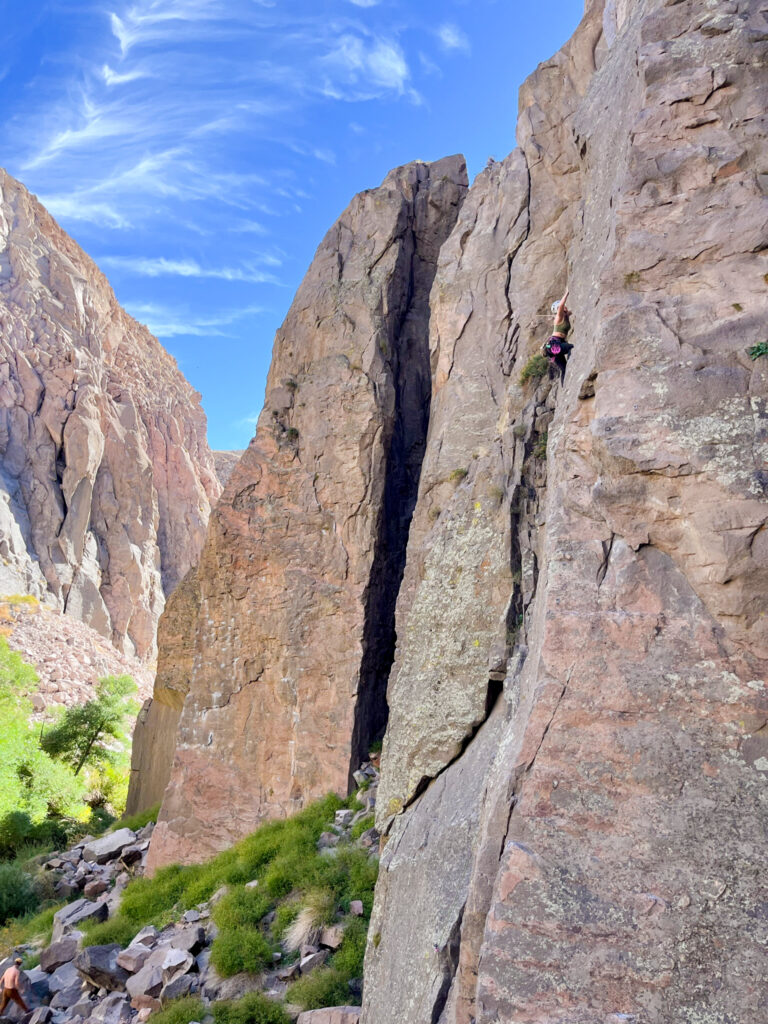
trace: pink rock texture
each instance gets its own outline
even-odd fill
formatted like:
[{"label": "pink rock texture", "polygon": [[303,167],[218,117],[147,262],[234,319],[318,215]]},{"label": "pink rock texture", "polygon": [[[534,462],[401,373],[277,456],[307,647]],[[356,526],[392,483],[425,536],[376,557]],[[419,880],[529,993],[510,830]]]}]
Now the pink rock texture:
[{"label": "pink rock texture", "polygon": [[102,273],[24,187],[0,169],[0,574],[0,594],[32,593],[109,637],[122,652],[145,659],[154,655],[156,625],[165,597],[198,559],[212,502],[221,489],[205,438],[205,419],[197,395],[179,372],[175,362],[150,333],[122,310]]},{"label": "pink rock texture", "polygon": [[[392,1022],[576,1024],[752,1021],[764,1018],[764,847],[768,761],[767,635],[764,604],[768,574],[768,358],[749,359],[748,349],[765,339],[768,271],[766,18],[763,4],[742,0],[713,5],[700,0],[596,1],[571,41],[527,81],[520,98],[519,151],[475,181],[443,252],[432,296],[433,403],[428,446],[398,609],[398,641],[377,811],[378,827],[387,832],[366,960],[363,1024]],[[548,335],[545,313],[570,284],[575,346],[565,377],[519,385],[520,370]],[[528,210],[522,234],[513,228],[520,203]],[[487,741],[501,711],[501,734]],[[468,470],[451,482],[449,466]]]},{"label": "pink rock texture", "polygon": [[452,228],[467,186],[464,159],[453,157],[431,164],[417,162],[391,172],[380,187],[358,195],[324,239],[276,338],[265,403],[255,437],[237,465],[213,515],[199,567],[200,602],[191,685],[181,718],[172,773],[149,852],[148,871],[170,861],[199,861],[254,829],[263,818],[286,816],[329,790],[345,793],[371,738],[383,725],[383,696],[394,637],[392,617],[425,438],[429,399],[428,298],[440,247]]}]

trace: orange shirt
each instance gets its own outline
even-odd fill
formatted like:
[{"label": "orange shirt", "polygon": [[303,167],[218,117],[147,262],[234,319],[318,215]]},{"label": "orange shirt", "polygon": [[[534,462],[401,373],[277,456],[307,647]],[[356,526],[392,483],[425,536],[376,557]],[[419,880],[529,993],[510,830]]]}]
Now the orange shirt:
[{"label": "orange shirt", "polygon": [[14,965],[6,970],[2,978],[2,987],[6,989],[17,989],[19,984],[20,974],[18,967]]}]

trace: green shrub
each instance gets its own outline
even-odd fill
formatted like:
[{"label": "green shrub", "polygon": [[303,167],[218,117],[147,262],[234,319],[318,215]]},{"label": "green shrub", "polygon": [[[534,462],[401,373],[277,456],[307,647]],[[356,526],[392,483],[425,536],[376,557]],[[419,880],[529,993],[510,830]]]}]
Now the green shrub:
[{"label": "green shrub", "polygon": [[546,459],[548,440],[548,432],[546,430],[538,439],[533,448],[533,454],[536,459]]},{"label": "green shrub", "polygon": [[5,924],[10,918],[22,916],[36,909],[38,905],[38,899],[35,893],[31,877],[16,863],[5,863],[0,865],[0,924]]},{"label": "green shrub", "polygon": [[50,945],[54,914],[66,904],[59,903],[34,914],[12,920],[0,930],[0,956],[8,955],[12,950],[26,943],[34,941],[39,942],[43,945]]},{"label": "green shrub", "polygon": [[748,353],[752,360],[756,360],[762,356],[768,355],[768,341],[763,341],[748,349]]},{"label": "green shrub", "polygon": [[530,380],[537,380],[542,378],[547,375],[549,367],[549,363],[546,357],[541,354],[534,354],[528,361],[523,368],[520,375],[519,381],[522,386]]},{"label": "green shrub", "polygon": [[193,1021],[201,1021],[207,1012],[201,1000],[194,997],[187,996],[171,1002],[165,1008],[160,1011],[152,1013],[152,1024],[189,1024]]},{"label": "green shrub", "polygon": [[368,922],[361,918],[355,918],[348,922],[344,932],[344,939],[340,947],[331,959],[330,966],[336,969],[349,980],[363,977],[363,964],[367,938]]},{"label": "green shrub", "polygon": [[[215,1024],[290,1024],[290,1019],[280,1004],[274,1002],[260,993],[255,992],[247,994],[238,1001],[227,1001],[215,1003],[212,1008]],[[153,1016],[153,1022],[157,1019]]]},{"label": "green shrub", "polygon": [[105,945],[113,943],[117,943],[123,947],[129,945],[135,935],[141,928],[119,914],[112,919],[99,923],[84,921],[81,926],[85,936],[86,945]]},{"label": "green shrub", "polygon": [[350,834],[351,839],[354,840],[358,839],[363,833],[374,826],[375,822],[375,815],[371,813],[360,820],[352,828]]},{"label": "green shrub", "polygon": [[339,970],[330,967],[318,969],[294,982],[287,990],[286,997],[288,1002],[297,1004],[305,1010],[317,1009],[330,1006],[352,1005],[352,995],[347,983],[348,979]]},{"label": "green shrub", "polygon": [[455,469],[451,472],[449,476],[449,480],[453,482],[459,482],[464,479],[465,479],[468,474],[468,470],[464,467]]},{"label": "green shrub", "polygon": [[336,899],[334,891],[330,888],[318,887],[308,891],[304,897],[302,902],[309,915],[313,928],[332,924],[336,916]]},{"label": "green shrub", "polygon": [[286,930],[296,919],[301,909],[301,903],[297,900],[291,900],[282,903],[276,908],[275,917],[272,927],[272,933],[276,940],[281,940]]},{"label": "green shrub", "polygon": [[218,902],[213,911],[213,920],[221,930],[243,927],[255,927],[270,910],[273,903],[268,896],[256,888],[237,887],[231,891]]},{"label": "green shrub", "polygon": [[211,953],[211,963],[222,977],[230,977],[241,972],[258,973],[272,962],[272,947],[263,934],[254,928],[239,927],[220,932],[213,942]]}]

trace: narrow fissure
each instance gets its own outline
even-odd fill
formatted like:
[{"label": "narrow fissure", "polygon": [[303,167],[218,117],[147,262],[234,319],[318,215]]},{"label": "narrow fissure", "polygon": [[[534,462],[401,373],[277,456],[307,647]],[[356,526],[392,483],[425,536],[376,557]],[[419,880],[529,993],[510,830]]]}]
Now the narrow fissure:
[{"label": "narrow fissure", "polygon": [[[389,308],[400,310],[389,330],[387,358],[394,388],[394,419],[387,458],[386,472],[375,552],[367,591],[361,667],[351,745],[349,784],[353,788],[352,772],[367,758],[371,743],[383,737],[388,717],[386,693],[396,645],[395,616],[397,600],[404,573],[409,530],[416,503],[422,463],[425,454],[431,401],[431,374],[429,348],[429,294],[438,266],[422,257],[415,228],[418,206],[418,191],[412,202],[411,227],[401,245],[400,260],[408,262],[401,275],[394,274],[393,282],[400,280],[403,294],[390,296]],[[454,227],[447,211],[443,241]]]}]

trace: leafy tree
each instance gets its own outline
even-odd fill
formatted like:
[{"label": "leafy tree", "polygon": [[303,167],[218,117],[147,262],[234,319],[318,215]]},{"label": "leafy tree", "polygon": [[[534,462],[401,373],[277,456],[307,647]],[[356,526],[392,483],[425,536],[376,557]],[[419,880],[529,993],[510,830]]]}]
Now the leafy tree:
[{"label": "leafy tree", "polygon": [[31,696],[37,688],[39,680],[33,668],[24,662],[18,653],[11,651],[5,638],[0,636],[0,818],[13,811],[25,812],[34,821],[40,821],[49,813],[59,814],[72,813],[81,805],[82,786],[66,765],[58,763],[40,748],[38,730],[30,721],[32,710]]},{"label": "leafy tree", "polygon": [[130,697],[138,690],[130,675],[104,677],[98,683],[95,697],[83,705],[65,709],[58,722],[41,738],[40,746],[45,753],[69,765],[77,777],[84,766],[99,767],[109,764],[115,757],[115,746],[121,747],[128,739],[124,731],[126,720],[136,715],[139,706]]}]

